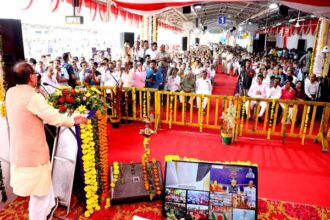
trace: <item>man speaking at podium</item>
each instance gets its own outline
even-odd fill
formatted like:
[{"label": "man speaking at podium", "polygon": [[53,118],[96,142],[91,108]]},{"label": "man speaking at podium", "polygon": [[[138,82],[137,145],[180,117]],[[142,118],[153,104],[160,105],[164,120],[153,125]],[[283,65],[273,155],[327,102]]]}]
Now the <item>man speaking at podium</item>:
[{"label": "man speaking at podium", "polygon": [[88,119],[80,115],[73,118],[62,115],[52,107],[47,104],[47,102],[41,94],[36,92],[37,82],[37,75],[33,67],[29,64],[22,62],[14,66],[14,74],[16,86],[11,88],[7,91],[6,100],[7,114],[10,133],[10,148],[11,176],[10,183],[13,188],[14,193],[19,196],[30,196],[29,207],[29,220],[40,220],[51,219],[58,203],[54,196],[51,177],[51,168],[49,154],[44,128],[44,122],[56,126],[60,126],[71,127],[75,124],[86,123]]}]

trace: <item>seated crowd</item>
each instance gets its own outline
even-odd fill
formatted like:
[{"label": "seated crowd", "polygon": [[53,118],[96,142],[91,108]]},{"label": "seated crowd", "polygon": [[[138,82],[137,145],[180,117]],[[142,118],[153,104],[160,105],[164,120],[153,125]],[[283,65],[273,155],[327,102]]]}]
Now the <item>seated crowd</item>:
[{"label": "seated crowd", "polygon": [[[319,83],[315,74],[308,75],[310,61],[306,55],[302,56],[299,61],[294,51],[280,50],[274,48],[263,54],[257,53],[250,53],[238,46],[233,47],[216,44],[209,46],[202,45],[194,47],[189,52],[171,51],[164,45],[160,45],[159,51],[157,43],[152,43],[149,49],[149,41],[136,41],[134,47],[130,47],[129,43],[125,42],[120,59],[112,60],[110,56],[105,57],[103,52],[99,52],[87,61],[84,57],[74,57],[69,53],[64,53],[62,57],[51,60],[49,56],[42,56],[39,62],[31,57],[30,62],[41,76],[41,86],[46,93],[50,94],[54,92],[57,87],[68,85],[73,87],[80,85],[117,86],[143,88],[149,88],[177,92],[204,94],[212,94],[212,87],[215,83],[214,79],[220,62],[222,67],[220,72],[238,77],[237,94],[257,98],[296,100],[317,100],[320,96]],[[256,100],[250,103],[246,101],[246,110],[248,117],[252,117],[250,112],[256,105]],[[260,102],[260,110],[257,115],[261,121],[266,109],[266,102]],[[203,109],[207,107],[208,100],[206,97],[202,105]],[[290,119],[293,112],[291,107],[288,112]],[[190,98],[189,103],[193,104],[194,100]],[[286,105],[281,104],[282,111]],[[180,103],[184,99],[180,95]],[[309,48],[307,55],[312,52]]]}]

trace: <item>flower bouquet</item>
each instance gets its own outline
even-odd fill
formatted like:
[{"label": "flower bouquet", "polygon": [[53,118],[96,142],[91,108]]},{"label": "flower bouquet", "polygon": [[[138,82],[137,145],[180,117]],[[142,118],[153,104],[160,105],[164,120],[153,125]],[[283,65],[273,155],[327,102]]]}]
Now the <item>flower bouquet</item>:
[{"label": "flower bouquet", "polygon": [[232,141],[233,132],[235,127],[235,123],[236,111],[235,107],[232,102],[233,101],[230,101],[229,106],[226,111],[222,113],[221,119],[222,119],[221,131],[222,143],[226,145],[229,145]]},{"label": "flower bouquet", "polygon": [[69,87],[63,87],[52,94],[48,97],[48,101],[50,105],[57,109],[62,113],[67,113],[70,115],[75,112],[84,114],[90,111],[95,110],[100,110],[101,113],[104,114],[106,113],[106,109],[108,106],[106,102],[102,99],[101,94],[102,94],[98,89],[94,87],[86,88],[79,88],[73,89]]}]

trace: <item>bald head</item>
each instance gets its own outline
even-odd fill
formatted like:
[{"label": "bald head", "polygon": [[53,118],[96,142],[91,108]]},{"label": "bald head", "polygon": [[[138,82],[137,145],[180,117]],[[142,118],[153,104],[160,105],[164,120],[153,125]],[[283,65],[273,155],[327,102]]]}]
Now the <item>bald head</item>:
[{"label": "bald head", "polygon": [[13,69],[14,73],[15,79],[16,84],[28,84],[30,80],[31,75],[36,73],[33,67],[29,64],[25,62],[20,62],[15,65]]}]

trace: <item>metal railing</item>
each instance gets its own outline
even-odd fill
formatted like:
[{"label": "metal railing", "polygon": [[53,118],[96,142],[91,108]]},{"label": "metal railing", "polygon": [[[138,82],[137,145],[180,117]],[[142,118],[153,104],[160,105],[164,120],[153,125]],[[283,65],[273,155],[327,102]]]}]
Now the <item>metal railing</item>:
[{"label": "metal railing", "polygon": [[[205,129],[212,129],[221,130],[222,123],[221,118],[222,112],[226,111],[231,102],[235,107],[236,115],[235,123],[236,125],[233,131],[233,141],[236,141],[238,137],[248,134],[264,135],[268,140],[272,136],[277,136],[282,138],[283,143],[287,137],[301,138],[303,145],[305,139],[313,139],[320,142],[323,147],[323,151],[328,151],[327,142],[330,137],[329,121],[330,109],[330,103],[322,102],[299,101],[293,100],[283,100],[263,99],[237,96],[210,95],[178,92],[160,91],[155,89],[141,88],[123,88],[123,92],[121,101],[122,105],[121,114],[121,118],[125,120],[142,121],[144,117],[153,114],[155,118],[155,129],[158,129],[159,123],[168,124],[170,129],[174,125],[197,127],[201,132]],[[114,87],[99,87],[102,91],[105,97],[109,96],[106,91]],[[259,119],[258,114],[262,107],[265,109],[263,116]],[[245,111],[251,108],[251,113]]]}]

